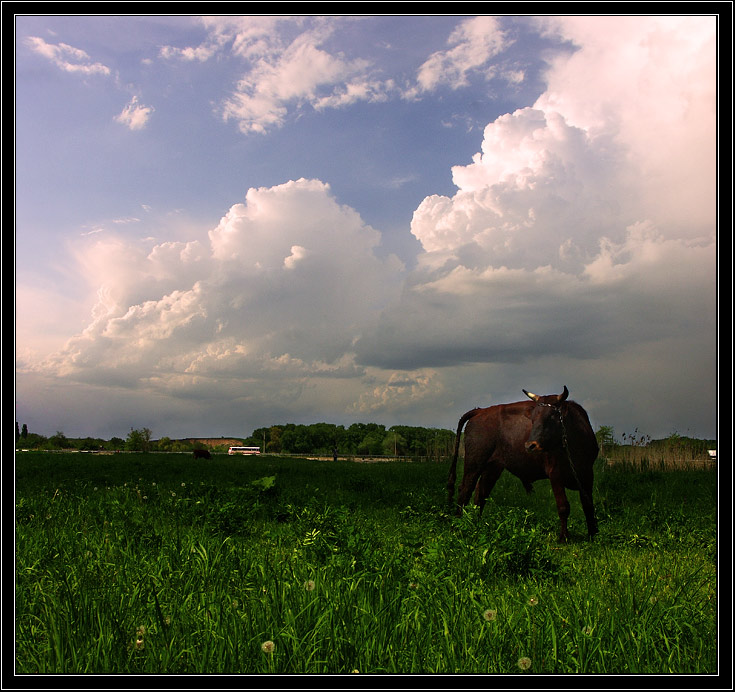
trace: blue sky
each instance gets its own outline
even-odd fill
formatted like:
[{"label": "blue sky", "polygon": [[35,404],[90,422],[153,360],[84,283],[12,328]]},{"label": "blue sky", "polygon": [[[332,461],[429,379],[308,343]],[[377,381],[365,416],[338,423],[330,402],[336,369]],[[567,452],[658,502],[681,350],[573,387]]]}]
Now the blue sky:
[{"label": "blue sky", "polygon": [[286,16],[199,17],[17,16],[16,30],[16,418],[37,433],[112,436],[146,425],[157,436],[247,435],[258,426],[289,422],[374,422],[452,427],[467,408],[519,399],[523,387],[543,394],[568,387],[597,425],[613,425],[617,433],[716,435],[716,17],[686,17]]}]

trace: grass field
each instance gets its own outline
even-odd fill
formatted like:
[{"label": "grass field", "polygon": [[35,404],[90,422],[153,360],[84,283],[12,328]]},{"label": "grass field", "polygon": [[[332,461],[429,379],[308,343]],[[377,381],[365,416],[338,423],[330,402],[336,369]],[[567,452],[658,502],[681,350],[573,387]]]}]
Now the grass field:
[{"label": "grass field", "polygon": [[16,673],[293,673],[297,674],[466,673],[713,674],[717,672],[717,476],[713,470],[635,472],[608,468],[597,473],[595,495],[600,533],[590,544],[577,494],[571,493],[570,544],[557,545],[558,518],[548,481],[538,483],[528,497],[517,479],[504,473],[480,518],[473,508],[457,519],[447,511],[445,489],[448,464],[323,462],[294,459],[215,456],[210,462],[173,454],[124,454],[108,456],[37,453],[16,456]]}]

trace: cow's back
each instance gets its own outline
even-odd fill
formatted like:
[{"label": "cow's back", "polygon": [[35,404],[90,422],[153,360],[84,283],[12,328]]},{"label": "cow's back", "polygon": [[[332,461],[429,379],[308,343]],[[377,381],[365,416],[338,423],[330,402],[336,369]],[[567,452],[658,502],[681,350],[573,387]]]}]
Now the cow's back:
[{"label": "cow's back", "polygon": [[527,457],[524,448],[531,426],[531,422],[527,415],[533,406],[532,402],[517,402],[509,404],[496,405],[484,409],[468,421],[465,430],[465,460],[470,459],[487,459],[491,456],[499,460],[507,460]]}]

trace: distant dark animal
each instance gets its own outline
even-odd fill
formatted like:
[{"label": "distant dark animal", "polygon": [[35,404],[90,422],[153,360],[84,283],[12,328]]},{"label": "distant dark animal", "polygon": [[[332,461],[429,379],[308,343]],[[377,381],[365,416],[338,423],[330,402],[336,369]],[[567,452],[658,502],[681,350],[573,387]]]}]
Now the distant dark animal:
[{"label": "distant dark animal", "polygon": [[531,492],[533,482],[549,477],[556,502],[561,527],[560,542],[568,539],[567,520],[571,509],[564,489],[579,490],[590,539],[597,533],[592,496],[593,464],[600,450],[586,412],[580,405],[567,399],[569,393],[566,385],[561,395],[539,396],[522,390],[531,400],[474,409],[465,413],[459,420],[456,436],[454,455],[448,479],[449,503],[453,503],[458,453],[461,433],[466,422],[464,472],[457,499],[458,514],[476,488],[475,501],[481,512],[486,500],[504,469],[519,477],[527,492]]},{"label": "distant dark animal", "polygon": [[195,449],[193,452],[193,459],[211,459],[211,455],[209,451],[204,449]]}]

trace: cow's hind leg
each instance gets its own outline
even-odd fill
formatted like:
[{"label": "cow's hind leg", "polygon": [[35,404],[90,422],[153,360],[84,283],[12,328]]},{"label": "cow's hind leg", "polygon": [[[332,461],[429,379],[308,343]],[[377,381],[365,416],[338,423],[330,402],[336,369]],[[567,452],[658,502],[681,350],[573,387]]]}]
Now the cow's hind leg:
[{"label": "cow's hind leg", "polygon": [[594,535],[598,533],[597,523],[595,517],[594,506],[592,496],[592,487],[593,485],[592,478],[586,480],[581,484],[580,491],[580,499],[585,516],[588,529],[589,538],[593,539]]},{"label": "cow's hind leg", "polygon": [[467,464],[465,462],[465,469],[463,475],[462,481],[459,488],[457,500],[457,515],[460,515],[463,507],[467,504],[474,489],[477,484],[481,474],[481,470],[473,467],[467,468]]},{"label": "cow's hind leg", "polygon": [[475,495],[475,503],[479,508],[480,515],[481,515],[488,497],[497,481],[502,473],[503,469],[500,465],[491,463],[482,474],[477,484]]}]

